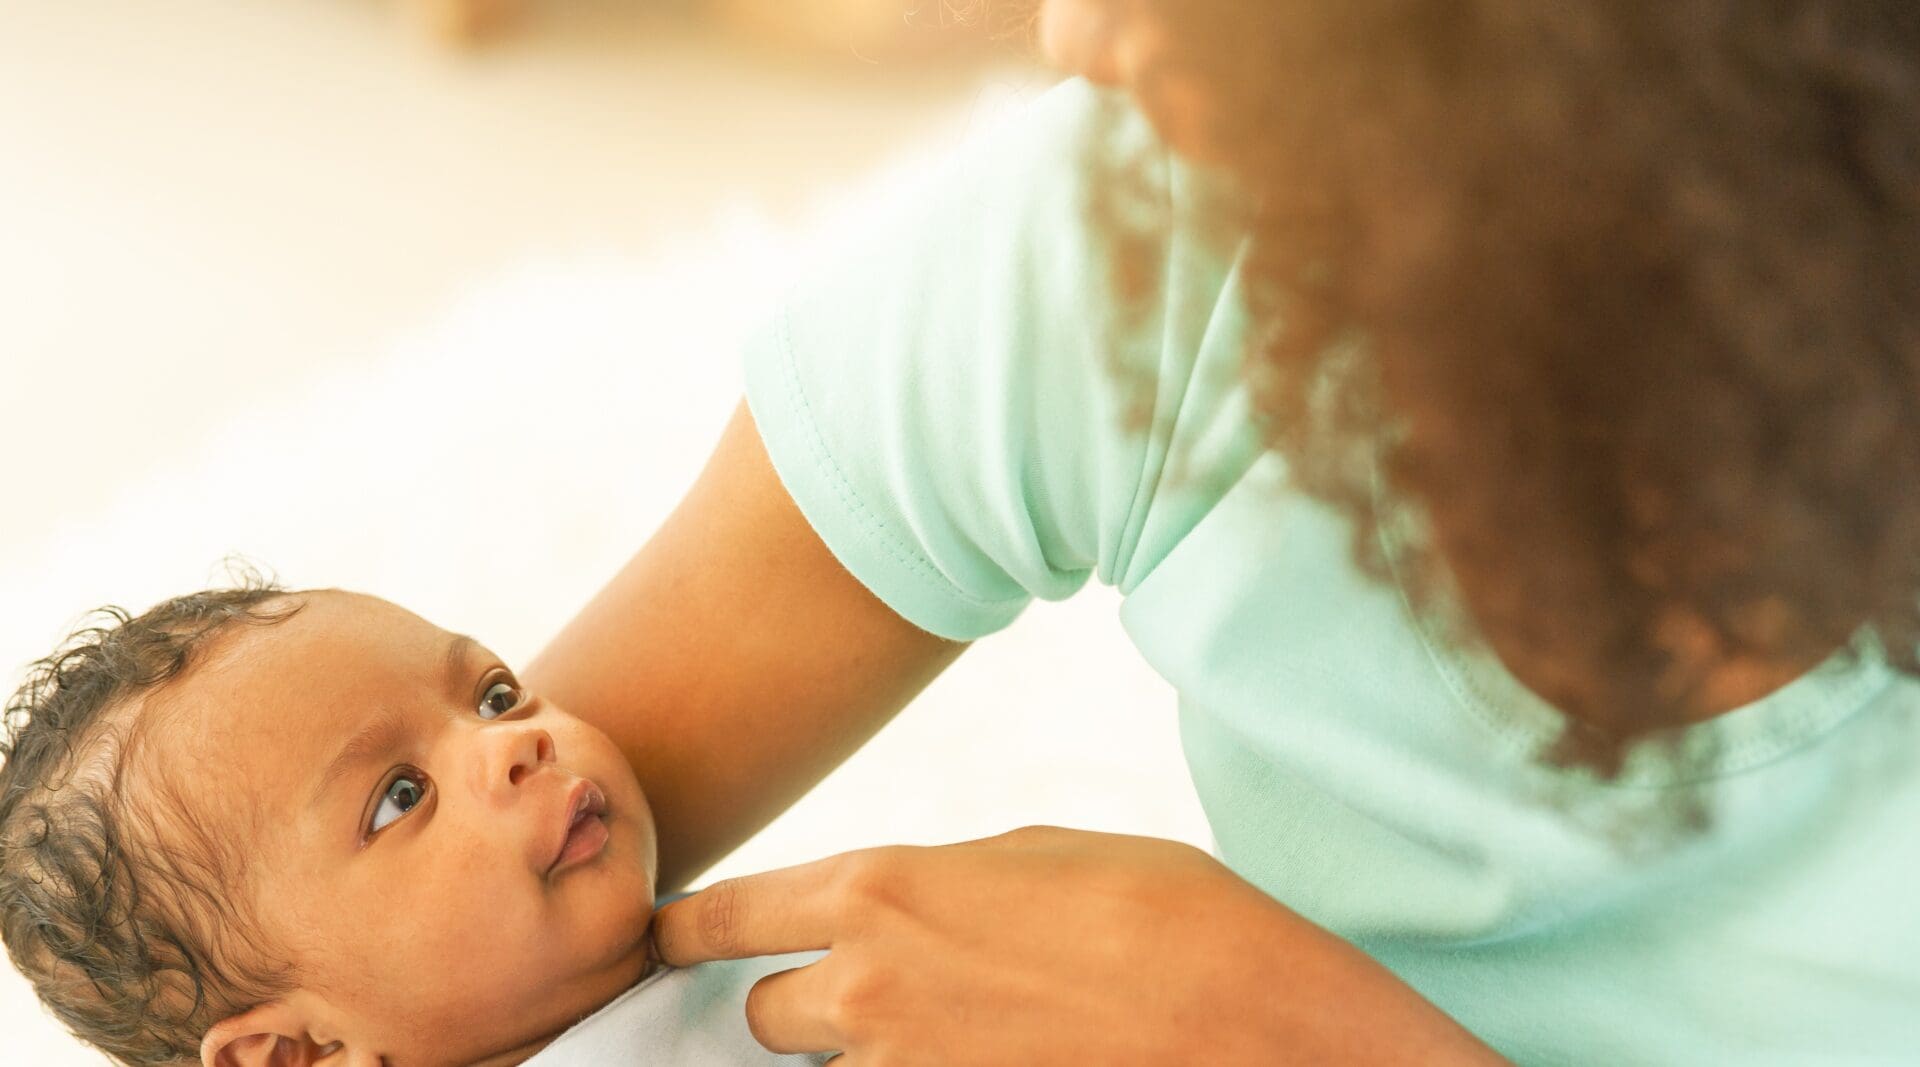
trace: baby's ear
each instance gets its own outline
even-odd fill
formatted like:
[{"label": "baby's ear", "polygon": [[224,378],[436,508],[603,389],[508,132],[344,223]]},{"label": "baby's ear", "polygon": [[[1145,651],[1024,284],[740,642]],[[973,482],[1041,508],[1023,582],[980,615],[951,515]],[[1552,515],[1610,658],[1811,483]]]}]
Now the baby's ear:
[{"label": "baby's ear", "polygon": [[[307,1067],[344,1050],[338,1042],[323,1045],[312,1037],[306,1017],[283,1001],[272,1001],[216,1023],[203,1038],[200,1056],[202,1067]],[[342,1056],[343,1067],[353,1067],[359,1057]]]}]

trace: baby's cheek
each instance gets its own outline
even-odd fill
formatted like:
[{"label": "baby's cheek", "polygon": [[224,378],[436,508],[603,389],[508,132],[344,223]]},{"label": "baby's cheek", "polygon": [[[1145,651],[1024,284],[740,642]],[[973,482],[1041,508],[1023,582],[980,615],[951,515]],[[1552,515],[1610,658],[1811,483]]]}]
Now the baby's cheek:
[{"label": "baby's cheek", "polygon": [[452,959],[468,957],[488,951],[510,952],[536,932],[541,915],[540,881],[520,856],[509,854],[489,841],[475,841],[467,847],[442,849],[419,874],[415,906],[402,913],[417,939]]},{"label": "baby's cheek", "polygon": [[501,894],[484,880],[490,870],[486,858],[467,851],[424,847],[329,878],[317,877],[307,882],[297,894],[308,940],[343,971],[382,985],[388,977],[418,982],[425,967],[436,967],[452,953],[484,947],[497,933],[501,918],[486,900]]}]

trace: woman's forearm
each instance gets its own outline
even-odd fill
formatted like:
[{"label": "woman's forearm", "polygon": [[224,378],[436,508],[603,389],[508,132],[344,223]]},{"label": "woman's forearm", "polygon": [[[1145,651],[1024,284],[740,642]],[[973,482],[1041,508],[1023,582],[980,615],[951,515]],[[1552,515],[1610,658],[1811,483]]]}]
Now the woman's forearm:
[{"label": "woman's forearm", "polygon": [[866,741],[966,647],[915,629],[877,599],[836,562],[782,487],[742,402],[699,479],[661,529],[520,674],[530,687],[606,732],[632,762],[654,811],[660,846],[659,892],[678,888],[765,825]]}]

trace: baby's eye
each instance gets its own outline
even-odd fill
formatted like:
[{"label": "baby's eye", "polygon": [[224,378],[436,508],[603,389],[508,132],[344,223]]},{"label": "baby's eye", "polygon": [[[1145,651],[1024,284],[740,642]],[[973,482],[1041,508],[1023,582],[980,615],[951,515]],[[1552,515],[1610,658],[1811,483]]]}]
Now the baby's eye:
[{"label": "baby's eye", "polygon": [[370,833],[377,832],[417,806],[424,796],[425,785],[423,778],[404,774],[395,778],[386,788],[374,813],[368,829]]},{"label": "baby's eye", "polygon": [[514,710],[524,699],[524,692],[518,687],[505,681],[495,683],[486,690],[482,697],[477,710],[481,718],[490,720]]}]

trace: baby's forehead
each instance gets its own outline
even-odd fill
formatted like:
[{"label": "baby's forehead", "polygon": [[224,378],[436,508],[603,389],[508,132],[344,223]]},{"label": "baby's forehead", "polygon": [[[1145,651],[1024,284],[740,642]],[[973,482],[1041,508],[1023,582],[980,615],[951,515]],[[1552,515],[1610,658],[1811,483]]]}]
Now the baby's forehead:
[{"label": "baby's forehead", "polygon": [[386,685],[410,681],[433,682],[436,658],[450,635],[416,615],[378,598],[356,593],[327,591],[302,595],[298,612],[275,622],[235,622],[213,637],[167,698],[176,703],[225,696],[263,706],[270,704],[298,705],[325,698],[326,689],[361,688],[375,680]]},{"label": "baby's forehead", "polygon": [[169,777],[182,770],[193,771],[206,789],[226,783],[242,787],[264,805],[310,774],[315,765],[378,706],[429,696],[438,685],[445,632],[406,610],[365,594],[328,591],[298,595],[300,610],[278,622],[236,622],[208,640],[177,679],[147,696],[137,733],[146,760]]}]

